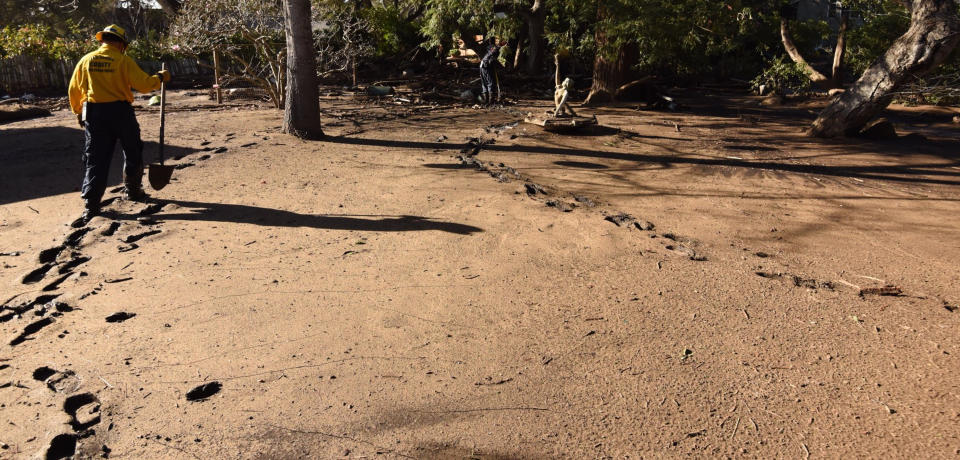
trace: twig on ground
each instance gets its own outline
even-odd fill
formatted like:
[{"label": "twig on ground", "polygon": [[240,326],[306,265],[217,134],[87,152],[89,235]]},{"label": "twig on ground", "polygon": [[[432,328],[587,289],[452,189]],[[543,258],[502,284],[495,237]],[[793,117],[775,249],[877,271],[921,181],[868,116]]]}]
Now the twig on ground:
[{"label": "twig on ground", "polygon": [[842,279],[838,279],[838,282],[853,288],[859,291],[861,288],[861,287],[852,283],[850,283]]}]

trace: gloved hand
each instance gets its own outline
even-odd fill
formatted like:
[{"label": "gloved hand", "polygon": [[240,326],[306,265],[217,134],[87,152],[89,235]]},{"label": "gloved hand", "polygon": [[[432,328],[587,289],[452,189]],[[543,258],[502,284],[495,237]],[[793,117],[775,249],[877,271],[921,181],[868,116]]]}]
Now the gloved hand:
[{"label": "gloved hand", "polygon": [[171,78],[171,73],[167,70],[161,70],[157,72],[157,77],[160,78],[163,83],[165,83],[169,82]]},{"label": "gloved hand", "polygon": [[85,128],[85,126],[81,114],[76,114],[77,119],[78,123],[81,128]]}]

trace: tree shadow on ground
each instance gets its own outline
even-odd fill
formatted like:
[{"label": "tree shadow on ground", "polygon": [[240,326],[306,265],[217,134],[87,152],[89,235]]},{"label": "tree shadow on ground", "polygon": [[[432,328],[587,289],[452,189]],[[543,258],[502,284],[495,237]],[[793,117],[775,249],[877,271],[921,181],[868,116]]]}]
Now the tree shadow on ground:
[{"label": "tree shadow on ground", "polygon": [[[627,161],[646,164],[657,164],[664,169],[677,165],[719,166],[852,178],[882,180],[909,183],[948,185],[956,186],[960,185],[960,170],[948,170],[960,165],[960,154],[954,154],[952,163],[929,163],[905,165],[822,165],[760,160],[738,159],[733,158],[631,153],[545,146],[515,145],[492,145],[484,145],[483,150],[517,153],[542,154],[605,159]],[[459,150],[465,145],[430,142],[341,137],[326,137],[323,142],[396,148]]]},{"label": "tree shadow on ground", "polygon": [[[319,229],[346,230],[377,232],[392,232],[425,231],[433,230],[462,235],[469,235],[482,232],[481,228],[464,224],[436,220],[428,217],[404,215],[397,216],[377,215],[302,214],[294,212],[248,205],[172,200],[162,200],[162,202],[175,204],[183,208],[183,212],[158,214],[158,218],[163,220],[208,221],[239,223],[277,227],[303,227]],[[135,216],[126,216],[131,219]]]},{"label": "tree shadow on ground", "polygon": [[[82,156],[84,136],[82,129],[60,126],[8,129],[0,130],[0,190],[0,205],[78,191],[82,181]],[[122,175],[122,154],[118,143],[115,149],[108,180],[108,188],[120,184]],[[165,157],[170,158],[188,155],[197,150],[186,147],[165,145]],[[144,165],[154,162],[159,148],[156,142],[144,141]]]}]

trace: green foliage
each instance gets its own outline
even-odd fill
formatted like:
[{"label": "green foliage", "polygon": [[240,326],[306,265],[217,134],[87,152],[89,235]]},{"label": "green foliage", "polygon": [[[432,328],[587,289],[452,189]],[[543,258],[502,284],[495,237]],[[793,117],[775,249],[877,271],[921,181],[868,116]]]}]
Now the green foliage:
[{"label": "green foliage", "polygon": [[0,29],[0,57],[7,58],[22,55],[61,60],[73,60],[81,56],[95,47],[97,43],[92,39],[94,33],[69,21],[68,34],[58,34],[49,26],[42,24],[29,24],[17,27],[9,26]]},{"label": "green foliage", "polygon": [[585,62],[592,62],[596,51],[595,32],[594,24],[597,16],[597,9],[596,0],[585,1],[577,0],[563,0],[557,2],[548,12],[546,18],[546,38],[560,56],[566,58],[572,57]]},{"label": "green foliage", "polygon": [[834,51],[831,37],[835,44],[835,37],[830,36],[836,34],[824,20],[807,20],[805,21],[791,21],[791,30],[793,39],[796,46],[807,59],[814,60],[831,56]]},{"label": "green foliage", "polygon": [[623,47],[636,47],[640,59],[633,66],[640,72],[679,77],[713,75],[753,75],[761,68],[763,56],[779,48],[778,15],[769,13],[780,9],[781,0],[737,0],[720,3],[706,0],[613,0],[599,4],[595,1],[564,0],[558,2],[548,17],[548,37],[557,50],[568,50],[575,55],[586,57],[599,52],[611,58]]},{"label": "green foliage", "polygon": [[910,21],[909,13],[898,0],[858,0],[854,7],[863,20],[862,24],[852,30],[849,35],[848,46],[847,65],[853,73],[860,74],[865,70],[901,35],[908,29]]},{"label": "green foliage", "polygon": [[800,65],[793,62],[781,55],[770,61],[762,73],[752,80],[751,83],[754,90],[759,90],[763,85],[765,92],[770,92],[778,94],[795,93],[801,93],[809,90],[811,85],[811,81],[805,69]]},{"label": "green foliage", "polygon": [[[451,48],[456,48],[456,39],[462,39],[469,44],[473,43],[472,39],[474,35],[496,36],[504,38],[516,37],[520,32],[523,21],[520,10],[529,9],[533,2],[532,0],[508,0],[504,1],[482,0],[426,0],[425,5],[426,9],[419,30],[424,39],[421,45],[427,49],[438,49],[445,53]],[[494,13],[494,3],[510,12],[506,18],[498,18]]]},{"label": "green foliage", "polygon": [[173,58],[177,55],[167,43],[166,37],[162,36],[158,31],[150,30],[145,36],[138,38],[130,43],[125,53],[136,60],[163,60]]},{"label": "green foliage", "polygon": [[409,13],[407,9],[394,6],[375,6],[365,10],[362,14],[369,24],[372,37],[375,44],[375,56],[392,56],[407,51],[419,42],[418,28],[415,23],[407,20]]}]

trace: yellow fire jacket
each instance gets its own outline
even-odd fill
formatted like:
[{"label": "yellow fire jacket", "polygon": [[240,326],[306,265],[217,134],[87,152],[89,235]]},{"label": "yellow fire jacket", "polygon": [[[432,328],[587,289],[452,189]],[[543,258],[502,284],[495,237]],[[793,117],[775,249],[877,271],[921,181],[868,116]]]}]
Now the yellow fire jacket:
[{"label": "yellow fire jacket", "polygon": [[68,92],[72,111],[76,114],[82,113],[83,102],[101,103],[125,100],[133,103],[131,88],[144,94],[160,88],[161,82],[160,77],[147,75],[133,60],[118,49],[104,43],[99,49],[86,55],[78,62],[71,79]]}]

